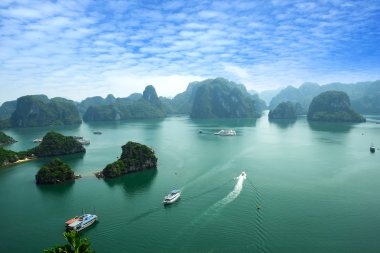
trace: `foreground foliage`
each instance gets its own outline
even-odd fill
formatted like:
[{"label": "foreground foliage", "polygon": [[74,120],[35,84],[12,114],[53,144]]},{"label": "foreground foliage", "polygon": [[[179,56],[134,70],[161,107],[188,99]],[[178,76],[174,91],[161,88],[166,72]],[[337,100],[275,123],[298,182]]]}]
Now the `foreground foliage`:
[{"label": "foreground foliage", "polygon": [[42,252],[47,253],[96,253],[90,249],[90,243],[88,239],[86,238],[80,238],[80,236],[78,232],[74,231],[64,232],[64,236],[67,242],[68,243],[62,246],[56,246],[52,248],[48,249],[46,249]]}]

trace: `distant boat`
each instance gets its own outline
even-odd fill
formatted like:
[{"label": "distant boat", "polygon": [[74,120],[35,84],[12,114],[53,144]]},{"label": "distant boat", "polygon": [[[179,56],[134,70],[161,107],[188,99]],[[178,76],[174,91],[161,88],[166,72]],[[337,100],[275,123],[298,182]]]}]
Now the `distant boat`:
[{"label": "distant boat", "polygon": [[219,132],[215,132],[214,135],[228,136],[232,136],[236,135],[236,131],[229,129],[231,130],[220,130]]},{"label": "distant boat", "polygon": [[34,139],[33,142],[36,143],[41,143],[43,140],[43,138],[36,138],[38,139]]},{"label": "distant boat", "polygon": [[66,230],[69,231],[76,231],[78,232],[90,226],[95,223],[98,219],[97,215],[91,214],[84,214],[80,216],[77,216],[67,221],[66,222]]},{"label": "distant boat", "polygon": [[103,133],[100,131],[94,131],[93,134],[100,135]]},{"label": "distant boat", "polygon": [[203,132],[200,128],[198,131],[199,134],[203,133]]},{"label": "distant boat", "polygon": [[374,148],[376,147],[372,144],[371,143],[370,150],[371,153],[375,153],[376,148]]},{"label": "distant boat", "polygon": [[73,138],[83,145],[89,145],[90,143],[90,141],[86,139],[85,139],[81,136],[72,136]]},{"label": "distant boat", "polygon": [[181,191],[179,190],[172,190],[169,194],[164,197],[164,199],[163,204],[165,205],[173,203],[179,199],[181,194]]}]

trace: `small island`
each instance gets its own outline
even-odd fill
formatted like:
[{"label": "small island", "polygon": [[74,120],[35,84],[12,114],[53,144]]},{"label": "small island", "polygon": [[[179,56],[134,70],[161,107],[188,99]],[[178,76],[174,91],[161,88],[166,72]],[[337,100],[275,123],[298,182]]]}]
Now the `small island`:
[{"label": "small island", "polygon": [[43,138],[43,140],[38,146],[27,151],[28,154],[33,154],[38,157],[46,157],[64,155],[79,153],[85,153],[86,151],[82,144],[77,141],[74,137],[70,136],[65,136],[59,133],[53,131],[46,134]]},{"label": "small island", "polygon": [[11,137],[0,131],[0,146],[3,145],[7,145],[12,144],[18,141],[15,140]]},{"label": "small island", "polygon": [[48,164],[42,167],[41,168],[38,172],[35,177],[36,181],[36,184],[54,184],[63,183],[71,181],[73,181],[76,177],[73,171],[68,164],[65,163],[61,160],[57,158],[53,160]]},{"label": "small island", "polygon": [[297,117],[297,111],[296,107],[292,102],[288,101],[289,102],[283,102],[278,105],[275,109],[271,110],[270,111],[268,115],[269,120],[286,119],[296,119]]},{"label": "small island", "polygon": [[148,169],[157,169],[157,158],[155,155],[153,150],[147,146],[142,144],[130,141],[126,145],[122,146],[122,153],[119,159],[113,163],[109,164],[100,172],[96,173],[96,177],[109,178],[113,178],[121,176],[126,174],[143,170]]},{"label": "small island", "polygon": [[7,166],[17,162],[18,161],[24,158],[24,156],[19,154],[20,153],[16,152],[2,148],[0,146],[0,167]]},{"label": "small island", "polygon": [[307,119],[311,121],[339,122],[351,122],[355,123],[364,122],[367,120],[365,118],[351,108],[350,100],[348,96],[345,92],[339,91],[326,91],[315,97],[313,99],[309,107],[309,110],[307,115]]}]

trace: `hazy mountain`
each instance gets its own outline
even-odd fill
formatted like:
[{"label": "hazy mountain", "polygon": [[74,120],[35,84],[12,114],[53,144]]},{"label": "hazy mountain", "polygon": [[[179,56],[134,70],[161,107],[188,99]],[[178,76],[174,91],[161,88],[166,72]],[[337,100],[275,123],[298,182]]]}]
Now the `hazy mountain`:
[{"label": "hazy mountain", "polygon": [[269,107],[272,109],[282,102],[289,101],[300,104],[306,112],[313,98],[323,92],[331,90],[343,91],[347,94],[352,102],[352,107],[359,112],[367,114],[380,114],[380,81],[375,81],[373,82],[363,82],[351,84],[335,83],[328,84],[320,86],[320,85],[313,83],[306,83],[297,88],[289,86],[284,89],[271,100]]},{"label": "hazy mountain", "polygon": [[16,110],[17,101],[15,100],[13,101],[8,101],[3,103],[0,107],[0,120],[9,119],[14,111]]},{"label": "hazy mountain", "polygon": [[265,101],[267,105],[269,105],[271,100],[272,100],[272,98],[276,96],[282,89],[283,88],[278,88],[280,89],[270,90],[266,90],[259,93],[258,94],[261,99]]}]

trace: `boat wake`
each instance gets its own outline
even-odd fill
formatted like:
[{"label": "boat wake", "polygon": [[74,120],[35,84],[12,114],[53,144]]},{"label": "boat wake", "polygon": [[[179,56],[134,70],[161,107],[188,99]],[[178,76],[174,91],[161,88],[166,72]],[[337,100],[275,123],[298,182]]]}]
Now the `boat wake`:
[{"label": "boat wake", "polygon": [[247,173],[243,172],[242,173],[239,177],[235,178],[237,179],[237,182],[234,188],[226,197],[214,204],[214,207],[219,210],[219,209],[228,204],[234,200],[238,197],[243,187],[244,180],[246,179],[246,174]]}]

